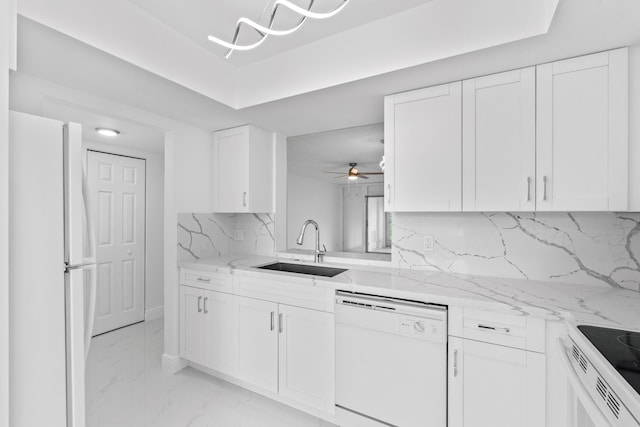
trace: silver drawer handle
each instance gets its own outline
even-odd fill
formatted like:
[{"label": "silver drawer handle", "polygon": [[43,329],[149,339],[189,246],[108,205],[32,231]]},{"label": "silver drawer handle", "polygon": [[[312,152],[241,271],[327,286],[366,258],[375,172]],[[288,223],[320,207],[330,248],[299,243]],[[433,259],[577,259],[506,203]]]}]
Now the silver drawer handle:
[{"label": "silver drawer handle", "polygon": [[198,277],[197,280],[197,281],[204,282],[209,282],[212,280],[209,278]]},{"label": "silver drawer handle", "polygon": [[478,328],[483,329],[497,331],[507,333],[511,332],[509,328],[499,327],[490,326],[486,325],[478,324]]}]

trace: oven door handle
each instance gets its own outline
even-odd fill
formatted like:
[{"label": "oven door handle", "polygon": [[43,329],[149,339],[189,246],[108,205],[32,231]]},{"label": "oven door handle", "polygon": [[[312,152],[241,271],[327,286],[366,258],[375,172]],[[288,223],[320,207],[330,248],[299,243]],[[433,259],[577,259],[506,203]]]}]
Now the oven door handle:
[{"label": "oven door handle", "polygon": [[559,337],[557,340],[560,357],[566,372],[569,383],[576,396],[593,422],[595,426],[610,427],[612,426],[600,409],[596,405],[578,376],[569,358],[569,346],[565,339]]}]

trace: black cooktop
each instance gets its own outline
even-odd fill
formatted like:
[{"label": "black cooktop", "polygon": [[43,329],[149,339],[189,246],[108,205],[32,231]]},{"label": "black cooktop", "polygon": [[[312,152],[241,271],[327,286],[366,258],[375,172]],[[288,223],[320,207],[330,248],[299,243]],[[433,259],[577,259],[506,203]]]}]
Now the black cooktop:
[{"label": "black cooktop", "polygon": [[585,325],[579,325],[578,328],[596,348],[632,387],[640,394],[640,332],[629,331]]}]

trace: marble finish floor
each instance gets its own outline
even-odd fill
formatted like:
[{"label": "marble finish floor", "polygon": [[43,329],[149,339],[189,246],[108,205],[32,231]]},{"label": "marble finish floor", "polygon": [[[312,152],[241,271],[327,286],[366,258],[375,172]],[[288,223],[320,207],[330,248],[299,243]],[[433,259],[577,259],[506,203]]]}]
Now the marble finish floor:
[{"label": "marble finish floor", "polygon": [[131,427],[154,426],[179,427],[230,426],[236,427],[334,426],[329,423],[188,367],[173,375],[164,375],[161,370],[161,357],[163,346],[163,318],[137,324],[96,337],[92,340],[87,369],[86,389],[87,427]]}]

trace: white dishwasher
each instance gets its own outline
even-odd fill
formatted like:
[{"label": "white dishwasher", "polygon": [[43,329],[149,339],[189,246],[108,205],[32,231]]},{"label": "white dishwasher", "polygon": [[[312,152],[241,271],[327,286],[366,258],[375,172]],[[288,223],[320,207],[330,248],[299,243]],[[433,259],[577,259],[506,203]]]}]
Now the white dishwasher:
[{"label": "white dishwasher", "polygon": [[336,420],[340,426],[390,426],[408,427],[415,426],[446,427],[447,395],[447,309],[443,306],[376,296],[338,291],[336,295],[335,317],[336,326]]}]

